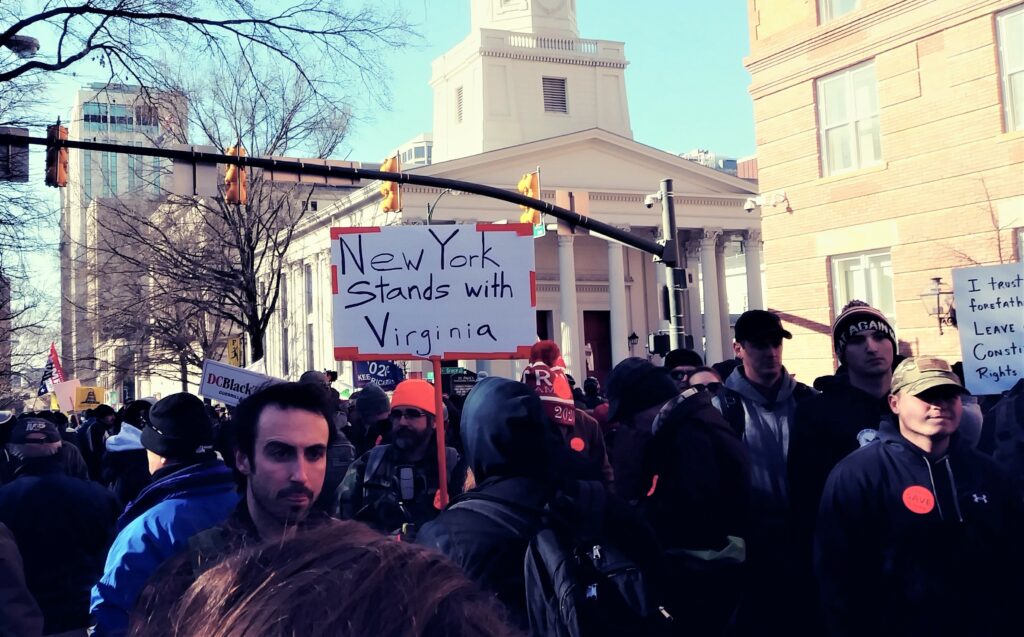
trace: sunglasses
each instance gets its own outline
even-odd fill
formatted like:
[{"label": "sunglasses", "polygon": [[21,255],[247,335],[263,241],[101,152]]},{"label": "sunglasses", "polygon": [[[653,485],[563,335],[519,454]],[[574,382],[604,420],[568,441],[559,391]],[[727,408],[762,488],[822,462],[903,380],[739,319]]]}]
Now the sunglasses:
[{"label": "sunglasses", "polygon": [[678,381],[682,381],[688,379],[693,372],[684,370],[670,370],[670,376],[673,380]]},{"label": "sunglasses", "polygon": [[404,416],[406,419],[411,420],[426,416],[426,412],[416,409],[409,408],[407,409],[399,409],[393,410],[390,414],[390,418],[393,420],[399,420]]},{"label": "sunglasses", "polygon": [[723,384],[719,382],[711,382],[706,384],[702,383],[691,384],[691,387],[700,390],[706,390],[713,394],[718,393],[721,388],[722,388]]}]

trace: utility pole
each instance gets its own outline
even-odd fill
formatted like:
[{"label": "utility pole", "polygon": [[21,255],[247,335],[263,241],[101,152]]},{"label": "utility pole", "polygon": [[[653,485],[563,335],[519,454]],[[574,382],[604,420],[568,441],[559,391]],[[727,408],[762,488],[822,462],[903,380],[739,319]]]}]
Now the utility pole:
[{"label": "utility pole", "polygon": [[669,332],[670,349],[676,349],[680,347],[680,337],[684,331],[681,322],[680,300],[677,291],[686,286],[685,274],[679,266],[681,262],[675,213],[673,183],[671,178],[661,179],[659,195],[662,206],[662,231],[665,242],[662,258],[664,265],[668,268],[667,277],[667,302],[670,325]]}]

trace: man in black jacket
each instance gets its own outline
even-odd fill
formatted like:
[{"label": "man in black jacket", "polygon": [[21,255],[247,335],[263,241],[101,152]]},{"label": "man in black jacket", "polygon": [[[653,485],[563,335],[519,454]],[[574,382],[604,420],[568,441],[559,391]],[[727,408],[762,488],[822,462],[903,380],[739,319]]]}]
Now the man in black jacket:
[{"label": "man in black jacket", "polygon": [[57,634],[79,629],[83,631],[89,626],[89,592],[102,574],[106,553],[115,535],[115,523],[120,509],[116,498],[100,485],[91,481],[67,475],[58,449],[64,444],[55,424],[42,418],[21,416],[15,423],[6,449],[21,460],[15,479],[0,489],[0,521],[12,531],[24,560],[24,570],[28,588],[38,603],[44,618],[44,634]]},{"label": "man in black jacket", "polygon": [[958,438],[964,389],[948,364],[941,359],[920,357],[905,360],[894,371],[889,401],[899,425],[882,424],[879,443],[868,445],[848,456],[835,467],[826,484],[815,532],[815,566],[824,613],[832,635],[915,635],[972,637],[1019,634],[1018,604],[1024,596],[1024,566],[1020,538],[1024,530],[1022,504],[992,460]]}]

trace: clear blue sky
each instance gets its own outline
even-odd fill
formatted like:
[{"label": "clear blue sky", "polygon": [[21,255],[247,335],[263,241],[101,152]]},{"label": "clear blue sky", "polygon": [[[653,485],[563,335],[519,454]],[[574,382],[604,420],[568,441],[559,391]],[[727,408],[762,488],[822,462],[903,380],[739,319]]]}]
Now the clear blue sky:
[{"label": "clear blue sky", "polygon": [[[747,0],[577,0],[578,25],[582,38],[624,41],[627,60],[626,78],[631,121],[636,141],[668,151],[683,152],[700,147],[737,158],[755,153],[751,99],[747,91],[750,79],[742,63],[749,50]],[[431,61],[470,34],[469,0],[403,0],[399,3],[423,37],[422,45],[391,56],[393,109],[359,125],[349,139],[350,159],[368,162],[380,160],[402,143],[432,128],[432,92],[429,86]]]}]

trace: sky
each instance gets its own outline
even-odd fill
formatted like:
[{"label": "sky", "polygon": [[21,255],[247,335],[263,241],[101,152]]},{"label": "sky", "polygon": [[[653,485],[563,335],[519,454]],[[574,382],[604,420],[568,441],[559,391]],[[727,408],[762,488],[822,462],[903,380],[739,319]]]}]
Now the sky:
[{"label": "sky", "polygon": [[[624,41],[627,61],[626,82],[632,128],[636,141],[677,154],[701,147],[726,156],[741,157],[755,153],[752,101],[747,91],[750,79],[742,60],[749,52],[746,0],[577,0],[577,20],[581,38]],[[360,124],[349,139],[350,159],[367,162],[380,160],[403,143],[432,128],[432,91],[429,85],[432,61],[470,34],[469,0],[404,0],[399,3],[424,39],[422,44],[392,56],[392,111],[375,115],[375,121]]]}]

